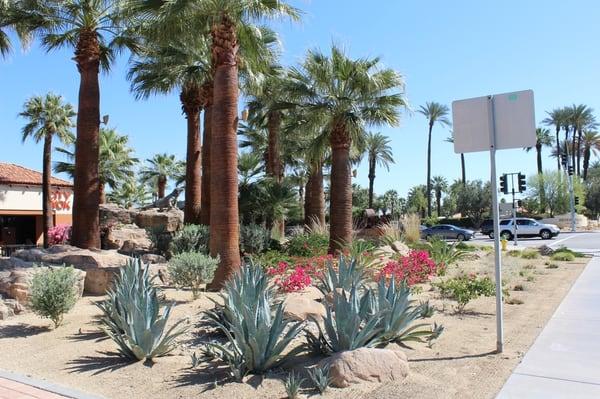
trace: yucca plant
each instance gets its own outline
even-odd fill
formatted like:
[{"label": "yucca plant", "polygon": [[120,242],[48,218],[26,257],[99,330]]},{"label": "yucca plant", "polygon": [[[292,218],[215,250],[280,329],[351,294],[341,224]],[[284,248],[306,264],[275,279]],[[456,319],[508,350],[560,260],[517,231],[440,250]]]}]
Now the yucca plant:
[{"label": "yucca plant", "polygon": [[323,365],[325,366],[317,367],[319,366],[307,370],[309,376],[311,380],[321,395],[327,390],[332,380],[330,376],[330,365]]},{"label": "yucca plant", "polygon": [[394,278],[391,278],[387,287],[385,279],[380,279],[374,292],[369,298],[372,299],[369,303],[371,314],[378,314],[382,316],[379,326],[382,330],[378,338],[381,343],[394,342],[405,345],[405,343],[411,341],[424,342],[429,340],[432,335],[438,336],[444,328],[440,326],[437,330],[432,330],[428,323],[421,323],[412,325],[416,320],[422,318],[425,310],[423,304],[414,305],[414,301],[410,300],[410,289],[405,281],[397,285]]},{"label": "yucca plant", "polygon": [[298,399],[300,390],[302,384],[306,379],[299,378],[294,372],[290,372],[285,381],[284,380],[284,385],[288,399]]},{"label": "yucca plant", "polygon": [[337,288],[348,291],[353,287],[360,289],[364,287],[367,278],[367,274],[363,266],[356,258],[346,257],[340,255],[337,268],[334,265],[333,261],[328,261],[327,268],[322,277],[320,277],[320,283],[318,287],[325,295],[335,291]]},{"label": "yucca plant", "polygon": [[113,287],[108,293],[108,299],[98,304],[103,314],[100,320],[104,326],[104,331],[119,346],[119,352],[123,357],[140,360],[149,359],[167,354],[174,348],[175,339],[186,331],[181,325],[186,319],[179,320],[168,329],[166,327],[170,314],[173,305],[165,307],[161,313],[161,306],[159,302],[157,288],[149,274],[149,266],[144,267],[140,259],[128,261],[125,267],[121,268]]},{"label": "yucca plant", "polygon": [[380,337],[383,331],[381,323],[385,315],[380,312],[373,314],[374,305],[371,291],[367,290],[362,296],[356,286],[352,286],[348,291],[332,291],[332,301],[326,305],[326,316],[323,322],[323,327],[315,321],[319,331],[319,338],[315,337],[312,333],[307,332],[310,343],[324,345],[320,350],[324,353],[340,352],[347,350],[352,350],[363,347],[373,347],[381,343]]},{"label": "yucca plant", "polygon": [[275,307],[274,289],[269,285],[267,276],[261,268],[249,264],[244,267],[225,285],[222,296],[224,304],[222,308],[224,317],[219,320],[214,316],[219,312],[212,312],[213,323],[225,334],[228,341],[224,344],[213,342],[207,344],[217,356],[229,364],[235,376],[240,378],[247,373],[254,373],[261,374],[270,369],[277,366],[287,358],[300,352],[304,348],[298,347],[284,355],[283,352],[303,328],[303,322],[292,323],[284,318],[284,308],[282,302]]}]

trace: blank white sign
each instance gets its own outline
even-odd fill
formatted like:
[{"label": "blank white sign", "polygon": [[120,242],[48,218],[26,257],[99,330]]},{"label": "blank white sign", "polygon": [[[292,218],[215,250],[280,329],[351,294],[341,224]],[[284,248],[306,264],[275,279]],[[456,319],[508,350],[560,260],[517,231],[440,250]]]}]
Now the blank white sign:
[{"label": "blank white sign", "polygon": [[[488,151],[492,148],[492,126],[495,125],[495,149],[506,149],[532,147],[536,144],[534,104],[533,90],[524,91],[514,92],[454,101],[452,105],[454,149],[456,153],[462,153]],[[494,119],[495,123],[492,122],[492,106]]]}]

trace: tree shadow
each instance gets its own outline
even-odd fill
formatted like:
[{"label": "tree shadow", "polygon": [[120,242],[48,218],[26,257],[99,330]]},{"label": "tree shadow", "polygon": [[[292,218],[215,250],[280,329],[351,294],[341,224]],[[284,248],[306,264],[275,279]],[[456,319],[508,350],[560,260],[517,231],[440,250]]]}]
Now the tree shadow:
[{"label": "tree shadow", "polygon": [[100,356],[84,356],[68,362],[66,369],[67,371],[81,373],[92,372],[92,375],[97,375],[108,371],[112,372],[132,364],[131,360],[123,358],[114,352],[97,352]]},{"label": "tree shadow", "polygon": [[418,363],[417,362],[439,361],[443,361],[458,360],[465,359],[480,358],[498,354],[494,349],[493,351],[486,352],[478,354],[471,354],[456,356],[437,357],[431,358],[427,358],[409,359],[409,363],[412,362]]},{"label": "tree shadow", "polygon": [[77,333],[66,338],[72,341],[84,341],[93,340],[96,342],[100,342],[110,338],[102,331],[98,330],[93,331],[85,331]]},{"label": "tree shadow", "polygon": [[0,338],[25,338],[36,335],[42,333],[51,331],[50,327],[44,326],[34,326],[23,323],[12,325],[0,325]]},{"label": "tree shadow", "polygon": [[183,371],[177,379],[176,382],[175,387],[181,387],[195,385],[203,386],[202,392],[206,392],[215,388],[219,385],[224,385],[225,383],[233,381],[228,370],[228,366],[220,362],[211,362],[205,363],[200,367],[196,368],[188,368]]}]

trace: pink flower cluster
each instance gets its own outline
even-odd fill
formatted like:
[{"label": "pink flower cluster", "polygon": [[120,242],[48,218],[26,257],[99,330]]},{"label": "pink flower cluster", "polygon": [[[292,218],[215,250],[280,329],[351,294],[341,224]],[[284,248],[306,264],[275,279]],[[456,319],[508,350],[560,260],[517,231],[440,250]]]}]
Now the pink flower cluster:
[{"label": "pink flower cluster", "polygon": [[382,278],[390,279],[393,275],[398,282],[405,280],[409,286],[420,283],[426,282],[436,275],[444,266],[437,266],[430,257],[427,251],[419,250],[411,250],[407,256],[400,257],[398,261],[390,261],[377,273],[376,278],[378,280]]},{"label": "pink flower cluster", "polygon": [[333,261],[333,255],[325,255],[306,259],[299,258],[293,265],[286,262],[280,262],[275,266],[267,269],[267,274],[274,277],[274,283],[284,292],[288,293],[302,290],[311,285],[317,277],[321,275],[326,266],[328,261]]},{"label": "pink flower cluster", "polygon": [[60,224],[53,227],[48,230],[49,244],[52,245],[68,244],[70,240],[71,236],[71,226],[69,225]]}]

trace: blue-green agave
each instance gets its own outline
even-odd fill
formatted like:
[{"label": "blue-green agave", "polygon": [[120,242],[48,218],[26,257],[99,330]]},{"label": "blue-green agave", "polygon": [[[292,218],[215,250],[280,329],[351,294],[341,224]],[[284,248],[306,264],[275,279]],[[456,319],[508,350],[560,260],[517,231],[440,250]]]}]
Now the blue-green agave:
[{"label": "blue-green agave", "polygon": [[347,258],[341,255],[339,256],[337,268],[334,265],[332,261],[328,261],[327,266],[327,270],[320,279],[319,289],[326,295],[334,291],[338,288],[349,292],[353,286],[361,290],[364,286],[367,278],[367,274],[363,266],[358,261],[356,258]]}]

